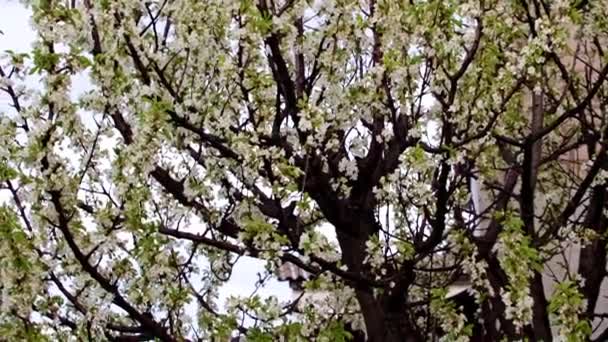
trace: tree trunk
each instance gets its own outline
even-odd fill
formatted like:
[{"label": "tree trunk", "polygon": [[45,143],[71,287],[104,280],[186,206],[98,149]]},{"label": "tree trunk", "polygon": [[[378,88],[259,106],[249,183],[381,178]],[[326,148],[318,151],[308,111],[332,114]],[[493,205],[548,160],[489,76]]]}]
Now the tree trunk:
[{"label": "tree trunk", "polygon": [[373,294],[367,291],[357,290],[356,293],[358,301],[361,307],[367,330],[368,342],[419,342],[423,341],[412,328],[408,318],[407,309],[404,305],[400,312],[391,312],[387,308],[382,306],[378,300],[374,298]]},{"label": "tree trunk", "polygon": [[[383,295],[374,295],[373,289],[368,286],[358,286],[355,290],[356,295],[366,327],[367,337],[367,342],[422,342],[408,320],[408,312],[405,300],[407,297],[405,293],[400,297],[399,303],[388,302]],[[370,237],[377,233],[376,225],[374,221],[373,214],[367,215],[361,213],[357,215],[351,215],[348,224],[340,225],[336,231],[342,254],[342,262],[348,266],[348,270],[366,276],[368,267],[364,263],[366,252],[366,243]]]},{"label": "tree trunk", "polygon": [[549,342],[553,341],[549,317],[547,310],[548,303],[545,296],[543,283],[541,274],[535,271],[532,279],[531,280],[531,294],[534,300],[533,309],[533,325],[532,323],[533,331],[532,336],[535,341]]}]

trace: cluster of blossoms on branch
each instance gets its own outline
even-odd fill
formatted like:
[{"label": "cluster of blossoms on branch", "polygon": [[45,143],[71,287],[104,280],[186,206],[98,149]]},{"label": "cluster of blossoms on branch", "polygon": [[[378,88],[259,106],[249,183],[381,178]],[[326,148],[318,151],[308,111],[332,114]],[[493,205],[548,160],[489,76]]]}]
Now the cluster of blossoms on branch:
[{"label": "cluster of blossoms on branch", "polygon": [[[0,263],[0,335],[9,340],[223,341],[238,335],[250,341],[404,341],[595,340],[608,340],[608,304],[604,297],[607,259],[608,77],[608,2],[576,0],[117,0],[25,0],[37,38],[28,54],[6,50],[0,60],[0,90],[11,105],[0,112]],[[264,297],[258,293],[287,262],[309,275],[295,298]],[[234,293],[222,304],[218,291],[231,280],[236,265],[253,258],[263,261],[253,294]],[[74,96],[76,77],[87,77],[89,87]],[[464,281],[468,290],[455,295],[451,289]]]}]

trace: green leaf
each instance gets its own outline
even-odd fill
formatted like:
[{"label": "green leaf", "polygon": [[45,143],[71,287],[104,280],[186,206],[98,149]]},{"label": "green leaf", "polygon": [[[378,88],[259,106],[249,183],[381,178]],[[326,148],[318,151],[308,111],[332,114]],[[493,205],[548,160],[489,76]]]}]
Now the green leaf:
[{"label": "green leaf", "polygon": [[18,172],[8,165],[6,162],[0,161],[0,181],[5,182],[3,181],[11,180],[17,177],[18,176]]},{"label": "green leaf", "polygon": [[54,53],[44,52],[39,48],[38,48],[33,51],[33,59],[34,67],[31,72],[32,73],[39,71],[51,71],[56,66],[59,61],[60,57],[58,54]]},{"label": "green leaf", "polygon": [[247,333],[247,341],[256,342],[273,342],[274,340],[273,335],[266,332],[264,332],[258,328],[251,328]]},{"label": "green leaf", "polygon": [[82,55],[80,55],[76,57],[76,59],[80,65],[81,64],[84,68],[89,67],[93,65],[92,61],[87,57]]},{"label": "green leaf", "polygon": [[347,331],[346,331],[342,322],[335,321],[331,321],[326,329],[323,330],[319,335],[319,339],[325,338],[329,341],[336,342],[345,342],[350,340],[353,336]]}]

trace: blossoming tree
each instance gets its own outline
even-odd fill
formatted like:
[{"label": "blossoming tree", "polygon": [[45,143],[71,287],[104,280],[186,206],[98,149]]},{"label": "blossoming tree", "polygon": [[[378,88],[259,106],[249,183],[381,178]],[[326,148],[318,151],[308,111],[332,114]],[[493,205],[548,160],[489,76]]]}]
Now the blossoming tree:
[{"label": "blossoming tree", "polygon": [[[6,51],[0,66],[0,89],[13,107],[0,115],[0,180],[4,203],[0,208],[0,335],[9,340],[224,341],[238,334],[250,341],[343,341],[512,340],[549,341],[557,337],[575,341],[608,339],[602,307],[608,233],[606,206],[608,67],[608,2],[575,0],[202,0],[38,0],[28,2],[38,39],[28,55]],[[224,307],[218,305],[217,289],[230,279],[233,266],[247,256],[267,262],[260,285],[287,261],[309,273],[303,292],[326,294],[293,299],[233,295]],[[446,293],[451,283],[466,276],[477,309],[468,314]],[[74,76],[85,73],[91,80],[90,89],[77,100],[69,95]],[[581,257],[554,264],[550,261],[573,250]],[[25,81],[34,77],[43,87],[31,90]],[[335,232],[336,241],[323,231]]]}]

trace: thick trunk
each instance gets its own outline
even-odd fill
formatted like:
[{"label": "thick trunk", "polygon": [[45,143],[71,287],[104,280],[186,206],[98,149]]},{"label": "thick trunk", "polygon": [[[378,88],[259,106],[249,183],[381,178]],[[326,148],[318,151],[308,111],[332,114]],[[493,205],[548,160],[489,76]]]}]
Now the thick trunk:
[{"label": "thick trunk", "polygon": [[586,218],[586,227],[591,229],[597,233],[599,237],[583,247],[580,254],[579,261],[579,271],[584,280],[584,285],[582,289],[583,294],[587,300],[587,316],[594,315],[599,295],[602,282],[607,274],[605,265],[607,264],[607,256],[606,245],[608,241],[605,236],[606,232],[606,218],[603,212],[606,205],[606,189],[601,186],[596,186],[593,191]]},{"label": "thick trunk", "polygon": [[534,301],[533,312],[532,336],[530,336],[535,341],[551,342],[553,340],[550,326],[549,317],[547,310],[548,304],[547,300],[545,296],[541,273],[537,272],[534,272],[534,276],[531,280],[531,293]]},{"label": "thick trunk", "polygon": [[[355,290],[357,299],[359,303],[366,328],[368,342],[421,342],[408,319],[408,313],[405,300],[405,293],[399,303],[394,303],[385,300],[384,296],[374,295],[373,288],[359,284]],[[367,266],[364,262],[366,255],[366,243],[370,237],[377,233],[376,225],[372,215],[359,214],[351,216],[348,223],[337,228],[337,235],[342,253],[342,262],[348,266],[349,271],[370,277]]]},{"label": "thick trunk", "polygon": [[357,290],[357,298],[361,307],[366,326],[367,332],[368,342],[422,342],[413,329],[409,328],[411,326],[408,320],[407,311],[405,307],[399,312],[392,312],[387,308],[382,306],[378,300],[370,292]]}]

